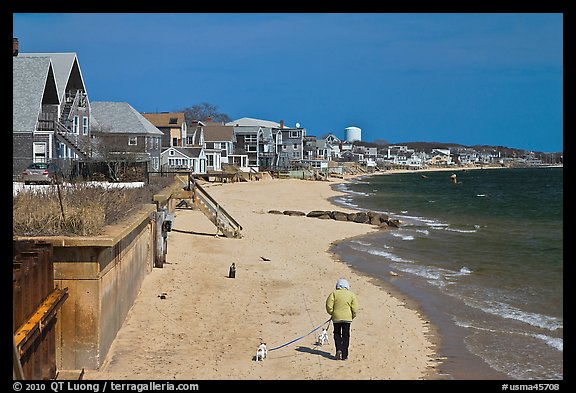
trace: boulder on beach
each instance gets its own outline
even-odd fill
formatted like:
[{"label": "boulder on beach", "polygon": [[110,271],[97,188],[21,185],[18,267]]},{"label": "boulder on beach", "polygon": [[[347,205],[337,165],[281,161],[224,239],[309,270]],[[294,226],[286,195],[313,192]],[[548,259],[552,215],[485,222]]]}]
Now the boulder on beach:
[{"label": "boulder on beach", "polygon": [[370,220],[367,213],[365,212],[358,212],[355,217],[353,221],[357,223],[368,223]]},{"label": "boulder on beach", "polygon": [[330,215],[332,219],[339,221],[348,221],[348,214],[340,211],[332,211]]},{"label": "boulder on beach", "polygon": [[285,215],[292,216],[306,216],[306,213],[300,211],[290,210],[286,210],[282,213]]},{"label": "boulder on beach", "polygon": [[400,221],[396,219],[389,219],[387,222],[389,227],[390,226],[392,227],[399,228],[400,226]]},{"label": "boulder on beach", "polygon": [[330,217],[330,211],[319,210],[315,210],[310,212],[307,214],[307,217],[314,217],[318,218],[324,216],[328,216],[329,219]]}]

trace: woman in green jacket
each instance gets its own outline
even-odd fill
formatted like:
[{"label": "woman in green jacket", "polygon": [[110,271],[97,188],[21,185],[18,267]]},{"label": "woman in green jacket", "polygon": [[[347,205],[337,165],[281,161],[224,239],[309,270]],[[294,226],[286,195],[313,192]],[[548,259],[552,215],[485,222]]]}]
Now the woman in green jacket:
[{"label": "woman in green jacket", "polygon": [[356,295],[350,289],[349,283],[341,277],[336,284],[336,290],[329,295],[326,301],[326,310],[332,317],[331,319],[334,326],[334,338],[336,349],[336,360],[346,360],[348,357],[348,351],[350,335],[350,327],[352,320],[357,316],[358,303]]}]

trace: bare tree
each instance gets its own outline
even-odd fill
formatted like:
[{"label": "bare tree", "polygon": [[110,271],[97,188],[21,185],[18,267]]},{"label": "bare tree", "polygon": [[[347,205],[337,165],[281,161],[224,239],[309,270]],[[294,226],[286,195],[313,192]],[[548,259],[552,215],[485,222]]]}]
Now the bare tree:
[{"label": "bare tree", "polygon": [[219,112],[217,106],[206,102],[201,103],[193,105],[193,106],[181,109],[180,111],[185,113],[188,125],[194,120],[204,121],[210,117],[214,122],[223,122],[225,123],[233,120],[227,115]]},{"label": "bare tree", "polygon": [[120,181],[123,173],[127,167],[138,161],[139,153],[126,151],[126,135],[117,135],[110,132],[111,127],[98,125],[93,127],[93,138],[91,142],[93,154],[93,162],[100,162],[106,164],[108,171],[107,176],[113,181]]}]

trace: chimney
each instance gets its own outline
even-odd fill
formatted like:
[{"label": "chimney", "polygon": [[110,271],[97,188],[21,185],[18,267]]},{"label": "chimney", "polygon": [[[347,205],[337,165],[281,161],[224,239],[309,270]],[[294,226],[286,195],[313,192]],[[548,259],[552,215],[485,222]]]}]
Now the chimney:
[{"label": "chimney", "polygon": [[280,129],[283,129],[284,127],[284,121],[282,120],[280,120]]},{"label": "chimney", "polygon": [[19,45],[18,38],[13,38],[13,56],[18,56],[19,50]]}]

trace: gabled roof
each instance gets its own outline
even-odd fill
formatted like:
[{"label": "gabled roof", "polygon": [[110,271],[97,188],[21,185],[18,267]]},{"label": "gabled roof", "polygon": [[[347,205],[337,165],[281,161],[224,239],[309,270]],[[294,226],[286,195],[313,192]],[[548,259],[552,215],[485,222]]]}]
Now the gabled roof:
[{"label": "gabled roof", "polygon": [[229,122],[225,125],[232,126],[259,126],[273,128],[279,128],[281,124],[274,122],[265,120],[257,119],[246,117]]},{"label": "gabled roof", "polygon": [[163,133],[129,104],[125,102],[92,102],[90,115],[92,124],[96,132],[100,132],[122,134],[138,134],[163,135]]},{"label": "gabled roof", "polygon": [[185,121],[185,116],[183,112],[176,112],[172,113],[142,113],[142,115],[157,127],[180,128]]},{"label": "gabled roof", "polygon": [[234,141],[234,127],[230,126],[216,125],[211,125],[209,126],[203,127],[204,134],[204,138],[205,142]]},{"label": "gabled roof", "polygon": [[199,158],[201,155],[204,149],[203,147],[177,147],[173,146],[162,150],[161,155],[169,154],[167,152],[171,150],[174,150],[189,158]]},{"label": "gabled roof", "polygon": [[75,64],[78,68],[80,78],[85,91],[85,86],[78,62],[76,53],[70,52],[72,53],[20,53],[17,57],[40,58],[38,57],[50,58],[52,61],[58,92],[61,102],[64,100],[65,96],[66,88]]},{"label": "gabled roof", "polygon": [[42,109],[42,103],[56,105],[59,103],[56,84],[52,64],[50,58],[27,58],[13,57],[13,132],[22,131],[32,132],[35,130],[39,114]]}]

